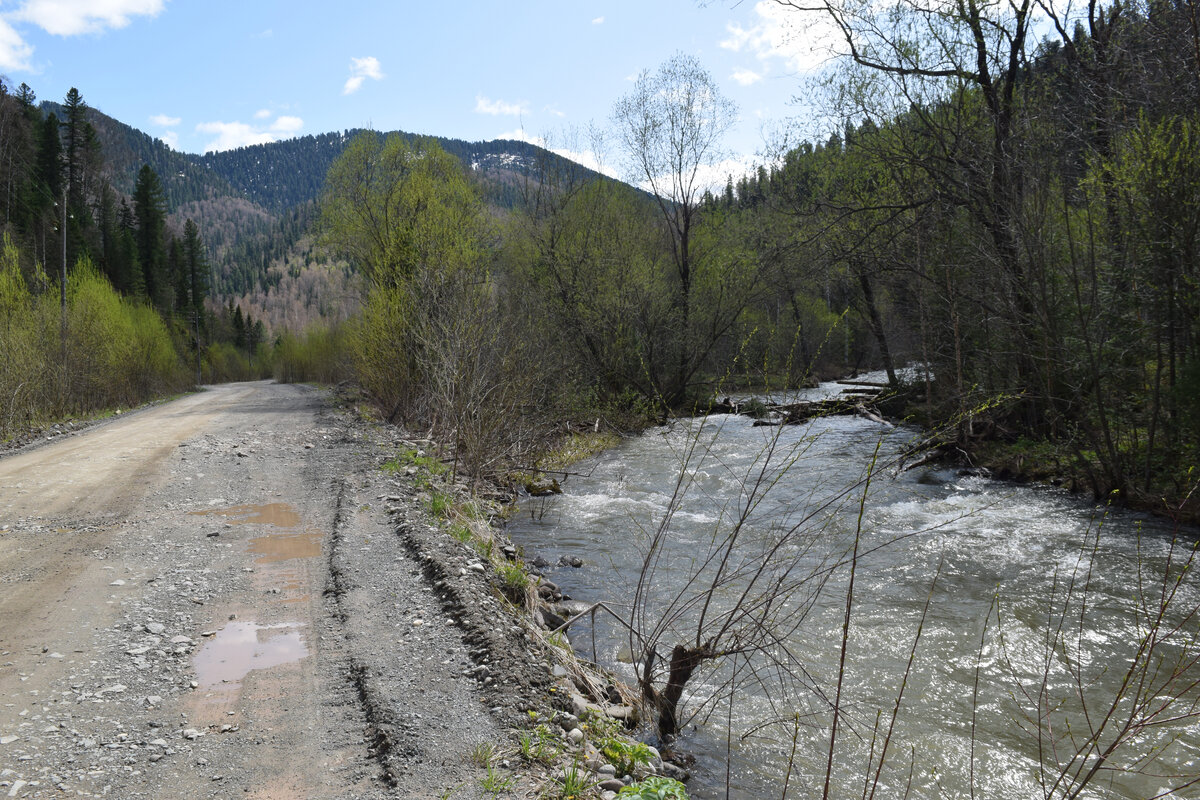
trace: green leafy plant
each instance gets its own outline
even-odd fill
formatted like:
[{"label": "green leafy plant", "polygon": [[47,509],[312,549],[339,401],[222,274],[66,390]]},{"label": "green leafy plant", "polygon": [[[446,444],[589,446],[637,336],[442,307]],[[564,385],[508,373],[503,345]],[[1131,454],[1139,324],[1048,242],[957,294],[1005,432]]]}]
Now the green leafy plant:
[{"label": "green leafy plant", "polygon": [[618,797],[636,800],[690,800],[685,786],[677,780],[659,776],[651,776],[630,786],[625,787],[618,792]]},{"label": "green leafy plant", "polygon": [[597,739],[597,747],[603,755],[617,770],[618,775],[630,775],[638,765],[649,763],[652,757],[652,752],[649,746],[644,743],[630,740],[617,734],[609,734]]}]

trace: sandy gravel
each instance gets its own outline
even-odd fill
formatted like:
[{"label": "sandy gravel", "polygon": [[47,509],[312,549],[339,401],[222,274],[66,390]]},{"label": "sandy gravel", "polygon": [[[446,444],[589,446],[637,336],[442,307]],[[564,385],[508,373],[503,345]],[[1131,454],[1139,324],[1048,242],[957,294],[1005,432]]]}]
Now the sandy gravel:
[{"label": "sandy gravel", "polygon": [[326,394],[313,388],[260,382],[216,387],[0,458],[0,797],[224,798],[467,797],[481,796],[482,771],[469,758],[479,743],[510,741],[509,729],[549,686],[543,655],[501,606],[463,547],[425,522],[417,489],[376,468],[401,443],[394,429],[374,428],[333,410]]}]

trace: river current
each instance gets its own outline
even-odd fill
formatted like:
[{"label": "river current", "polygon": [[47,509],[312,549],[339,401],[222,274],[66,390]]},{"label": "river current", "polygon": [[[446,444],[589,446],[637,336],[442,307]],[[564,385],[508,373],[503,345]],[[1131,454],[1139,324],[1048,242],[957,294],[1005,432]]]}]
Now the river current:
[{"label": "river current", "polygon": [[[1071,781],[1054,784],[1057,777],[1101,768],[1078,797],[1147,799],[1200,774],[1200,736],[1196,700],[1200,587],[1185,566],[1198,533],[1147,516],[1105,509],[1054,489],[1019,486],[947,468],[897,469],[895,459],[921,432],[854,417],[829,417],[796,427],[754,427],[750,418],[722,415],[651,430],[573,468],[560,496],[527,500],[508,530],[516,543],[556,564],[561,555],[583,558],[584,568],[553,567],[547,575],[577,600],[606,602],[628,619],[647,548],[659,530],[661,550],[639,625],[651,627],[678,596],[692,597],[716,569],[704,559],[735,529],[740,537],[724,574],[739,573],[714,592],[712,608],[728,609],[757,564],[788,588],[755,618],[780,639],[747,659],[715,659],[689,682],[682,707],[686,725],[677,748],[694,756],[692,797],[783,797],[821,797],[840,663],[842,672],[839,726],[830,776],[831,797],[1027,798],[1071,796]],[[632,679],[636,652],[625,629],[600,614],[594,632],[585,618],[571,628],[575,650]],[[699,616],[693,605],[660,641],[663,656]],[[1152,630],[1151,671],[1129,673]],[[842,646],[854,543],[858,544],[845,655]],[[1095,733],[1104,757],[1071,758]],[[811,399],[837,390],[826,385],[798,399]],[[1182,702],[1163,703],[1170,693],[1183,693]],[[1179,794],[1200,798],[1200,784]]]}]

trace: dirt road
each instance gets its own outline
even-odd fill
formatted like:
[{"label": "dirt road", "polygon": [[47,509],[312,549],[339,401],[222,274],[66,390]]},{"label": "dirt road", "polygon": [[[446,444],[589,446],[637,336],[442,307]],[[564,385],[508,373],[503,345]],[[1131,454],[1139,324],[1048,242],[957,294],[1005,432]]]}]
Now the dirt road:
[{"label": "dirt road", "polygon": [[[324,394],[308,387],[255,383],[217,387],[0,459],[0,797],[467,797],[480,794],[480,771],[469,759],[478,743],[504,740],[503,709],[480,683],[478,664],[489,659],[433,583],[437,575],[469,576],[449,549],[434,570],[395,530],[420,528],[412,490],[376,469],[396,434],[353,422],[331,410]],[[523,646],[519,627],[500,624],[484,590],[460,610],[486,615],[515,653]]]}]

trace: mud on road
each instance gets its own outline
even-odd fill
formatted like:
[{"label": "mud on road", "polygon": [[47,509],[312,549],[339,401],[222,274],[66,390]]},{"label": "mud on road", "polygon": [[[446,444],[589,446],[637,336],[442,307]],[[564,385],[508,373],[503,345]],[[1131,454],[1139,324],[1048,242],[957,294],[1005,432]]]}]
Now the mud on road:
[{"label": "mud on road", "polygon": [[309,387],[262,382],[218,387],[0,458],[0,797],[240,798],[480,796],[482,772],[470,757],[480,743],[505,741],[508,729],[549,683],[542,655],[468,564],[468,553],[424,522],[415,488],[377,468],[401,443],[394,428],[371,427],[333,408],[326,393]]}]

